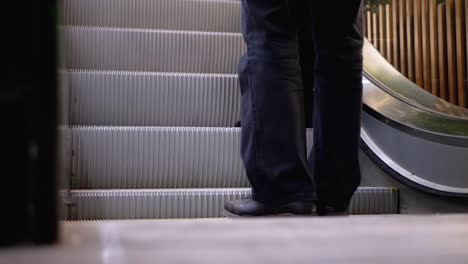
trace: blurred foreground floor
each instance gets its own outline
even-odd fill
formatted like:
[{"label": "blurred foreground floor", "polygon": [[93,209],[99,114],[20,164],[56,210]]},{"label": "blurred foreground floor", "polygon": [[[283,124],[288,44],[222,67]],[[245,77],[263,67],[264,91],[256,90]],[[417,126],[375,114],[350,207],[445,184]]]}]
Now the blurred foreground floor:
[{"label": "blurred foreground floor", "polygon": [[116,264],[125,263],[234,263],[239,264],[262,263],[427,263],[468,263],[468,215],[411,216],[393,215],[391,216],[362,216],[315,218],[281,218],[238,220],[219,219],[183,220],[118,221],[110,222],[63,223],[61,244],[55,247],[11,249],[0,249],[0,264],[33,263],[49,263],[83,264],[108,263]]}]

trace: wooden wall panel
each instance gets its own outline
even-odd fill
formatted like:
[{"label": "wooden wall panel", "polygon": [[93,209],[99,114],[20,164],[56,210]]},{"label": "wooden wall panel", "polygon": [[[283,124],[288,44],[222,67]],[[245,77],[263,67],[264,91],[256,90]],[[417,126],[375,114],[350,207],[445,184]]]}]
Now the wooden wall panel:
[{"label": "wooden wall panel", "polygon": [[[414,13],[413,17],[414,37],[414,63],[415,81],[418,86],[423,87],[424,83],[423,82],[423,63],[422,40],[422,23],[421,0],[413,0],[413,5]],[[426,1],[428,0],[423,0]]]},{"label": "wooden wall panel", "polygon": [[467,107],[468,101],[468,0],[392,0],[388,1],[370,0],[365,18],[366,22],[366,36],[369,40],[393,66],[423,89],[457,105]]},{"label": "wooden wall panel", "polygon": [[465,75],[466,71],[465,58],[465,29],[464,31],[465,23],[465,18],[464,5],[463,0],[455,0],[455,28],[456,36],[455,40],[456,44],[456,73],[457,93],[458,105],[466,108],[466,98]]},{"label": "wooden wall panel", "polygon": [[367,6],[368,10],[366,12],[366,36],[369,41],[369,42],[373,43],[373,32],[372,25],[373,27],[372,19],[372,15],[370,11],[369,10],[370,6]]},{"label": "wooden wall panel", "polygon": [[448,95],[447,70],[447,58],[446,25],[446,20],[445,16],[446,12],[446,8],[445,4],[440,4],[438,7],[438,39],[439,53],[438,51],[439,59],[439,84],[440,97],[445,100],[449,99]]},{"label": "wooden wall panel", "polygon": [[392,53],[393,57],[393,65],[394,65],[396,69],[400,70],[399,51],[399,42],[398,38],[399,34],[399,0],[394,0],[392,3],[392,45],[393,49]]},{"label": "wooden wall panel", "polygon": [[377,16],[377,14],[373,12],[372,14],[373,30],[373,44],[375,47],[379,47],[379,39],[378,32],[379,26]]},{"label": "wooden wall panel", "polygon": [[392,51],[393,51],[392,46],[393,42],[392,41],[392,20],[391,5],[386,3],[385,8],[385,30],[386,36],[385,34],[386,44],[386,56],[388,61],[392,64],[395,62],[393,62],[393,58]]},{"label": "wooden wall panel", "polygon": [[454,0],[446,0],[446,25],[447,37],[446,35],[447,43],[447,68],[448,72],[447,73],[449,97],[449,101],[454,104],[457,104],[458,100],[457,101],[456,76],[456,55],[455,50],[456,52],[455,33],[455,25],[454,20],[455,16],[454,7]]},{"label": "wooden wall panel", "polygon": [[399,37],[400,67],[400,71],[403,75],[408,76],[407,63],[407,50],[406,45],[407,47],[406,34],[406,0],[396,0],[399,1]]},{"label": "wooden wall panel", "polygon": [[[465,40],[465,45],[466,47],[465,52],[466,58],[465,62],[467,66],[467,69],[465,77],[465,89],[468,94],[468,16],[468,0],[465,0]],[[468,105],[468,98],[467,101],[466,100],[465,105]]]},{"label": "wooden wall panel", "polygon": [[378,18],[379,28],[378,32],[379,36],[379,42],[378,47],[384,57],[388,59],[388,55],[386,52],[386,38],[385,40],[386,32],[385,33],[386,26],[385,28],[386,17],[384,5],[379,5],[378,8]]},{"label": "wooden wall panel", "polygon": [[430,0],[429,9],[429,32],[430,54],[430,63],[426,66],[430,67],[431,82],[430,86],[432,86],[430,90],[432,94],[437,95],[439,94],[439,90],[438,85],[439,87],[438,54],[438,38],[437,15],[437,0]]},{"label": "wooden wall panel", "polygon": [[414,66],[414,39],[413,28],[414,24],[413,17],[414,15],[413,0],[406,0],[406,28],[407,50],[407,68],[408,72],[407,75],[410,80],[415,81]]},{"label": "wooden wall panel", "polygon": [[430,43],[433,42],[430,37],[429,29],[430,27],[430,19],[429,10],[430,0],[421,0],[421,26],[422,32],[421,36],[422,54],[422,64],[421,66],[423,82],[423,87],[426,91],[431,92],[431,74],[430,47]]}]

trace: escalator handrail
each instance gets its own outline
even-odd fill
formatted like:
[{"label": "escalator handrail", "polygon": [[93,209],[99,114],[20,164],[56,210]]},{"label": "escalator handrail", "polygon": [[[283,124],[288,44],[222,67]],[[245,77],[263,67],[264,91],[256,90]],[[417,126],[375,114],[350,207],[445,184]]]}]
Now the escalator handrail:
[{"label": "escalator handrail", "polygon": [[468,146],[468,110],[451,104],[425,91],[409,80],[400,73],[382,57],[378,51],[366,40],[364,47],[364,76],[372,83],[372,87],[377,87],[374,92],[367,89],[365,84],[364,109],[373,116],[401,130],[404,130],[414,135],[423,137],[429,140],[459,146]]},{"label": "escalator handrail", "polygon": [[[363,80],[364,90],[364,111],[392,128],[422,139],[458,148],[468,148],[468,110],[451,104],[425,91],[406,78],[384,59],[376,49],[366,40],[364,50],[364,76]],[[445,196],[468,198],[468,188],[445,185],[427,180],[421,175],[416,175],[396,162],[376,143],[367,129],[373,126],[366,127],[366,122],[361,132],[362,148],[373,161],[390,176],[411,187],[424,192]]]},{"label": "escalator handrail", "polygon": [[372,82],[398,99],[426,111],[449,118],[461,119],[467,121],[468,121],[468,109],[463,108],[452,104],[440,98],[435,96],[421,88],[408,79],[392,66],[366,39],[364,46],[364,75]]}]

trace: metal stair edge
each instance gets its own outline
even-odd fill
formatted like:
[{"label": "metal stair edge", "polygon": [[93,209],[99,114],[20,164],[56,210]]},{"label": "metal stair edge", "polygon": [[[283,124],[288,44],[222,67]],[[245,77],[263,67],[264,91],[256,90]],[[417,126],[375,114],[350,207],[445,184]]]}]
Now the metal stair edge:
[{"label": "metal stair edge", "polygon": [[[223,203],[228,200],[249,197],[251,192],[249,188],[223,189],[214,189],[138,190],[89,190],[71,191],[71,195],[76,204],[71,210],[71,220],[95,220],[118,219],[161,219],[184,218],[210,218],[223,216]],[[399,200],[398,188],[359,187],[353,197],[349,209],[349,214],[398,214]]]},{"label": "metal stair edge", "polygon": [[229,127],[239,120],[240,108],[240,91],[238,85],[237,74],[164,73],[158,72],[101,71],[91,70],[62,70],[60,76],[68,82],[71,91],[70,120],[71,125],[144,126]]},{"label": "metal stair edge", "polygon": [[[174,127],[141,127],[73,126],[71,130],[73,141],[72,148],[74,154],[72,158],[72,189],[114,189],[169,188],[213,188],[220,187],[231,188],[248,186],[239,152],[240,142],[240,128]],[[312,130],[307,130],[306,136],[308,151],[312,146]]]},{"label": "metal stair edge", "polygon": [[137,1],[127,0],[64,0],[61,10],[63,15],[61,23],[67,25],[105,26],[118,27],[129,27],[179,29],[210,31],[216,31],[239,32],[241,27],[240,16],[240,1],[212,0],[209,1],[189,0],[141,0]]},{"label": "metal stair edge", "polygon": [[141,71],[160,72],[182,72],[205,73],[236,73],[239,59],[245,51],[245,44],[240,34],[222,33],[197,33],[186,31],[170,31],[125,29],[82,27],[62,27],[60,31],[66,48],[66,60],[62,68],[77,68],[103,70]]}]

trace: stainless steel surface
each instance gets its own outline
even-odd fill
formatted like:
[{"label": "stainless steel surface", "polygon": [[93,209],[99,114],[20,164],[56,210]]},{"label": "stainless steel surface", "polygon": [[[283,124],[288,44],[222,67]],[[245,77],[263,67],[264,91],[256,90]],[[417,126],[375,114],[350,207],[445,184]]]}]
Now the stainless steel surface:
[{"label": "stainless steel surface", "polygon": [[238,129],[220,128],[132,127],[77,127],[73,129],[74,144],[73,169],[74,175],[72,187],[80,189],[121,189],[144,188],[204,188],[227,187],[247,187],[248,185],[238,151],[240,136]]},{"label": "stainless steel surface", "polygon": [[63,0],[64,4],[62,10],[64,17],[61,24],[68,25],[74,25],[108,27],[118,27],[151,29],[182,30],[207,31],[218,32],[240,32],[241,23],[240,20],[240,1],[212,0],[207,1],[193,0]]},{"label": "stainless steel surface", "polygon": [[198,127],[231,127],[239,120],[240,106],[240,93],[237,75],[231,74],[202,74],[106,71],[98,71],[81,70],[63,72],[62,77],[68,80],[71,91],[72,102],[71,107],[71,125],[80,125],[135,126],[175,126]]},{"label": "stainless steel surface", "polygon": [[[74,154],[72,162],[73,178],[72,188],[81,189],[107,189],[160,188],[210,188],[245,187],[249,186],[239,154],[240,128],[198,128],[176,127],[74,127],[72,131],[73,135],[73,150]],[[312,131],[307,131],[308,149],[312,147]]]},{"label": "stainless steel surface", "polygon": [[[428,193],[428,188],[422,186],[416,189],[416,183],[409,184],[408,181],[402,181],[400,176],[399,180],[389,176],[389,170],[383,169],[382,168],[380,163],[375,161],[375,155],[371,154],[372,158],[367,155],[367,151],[361,151],[359,156],[362,173],[361,186],[374,187],[387,187],[398,188],[399,192],[399,210],[400,214],[420,215],[421,214],[436,214],[459,213],[468,213],[468,202],[466,198],[454,197],[453,194],[444,196],[438,195],[434,195],[434,190]],[[425,192],[421,191],[421,188],[425,188]]]},{"label": "stainless steel surface", "polygon": [[468,147],[468,120],[457,118],[453,118],[427,111],[398,99],[370,81],[364,78],[363,82],[364,86],[364,103],[366,112],[387,123],[395,128],[411,134],[417,136],[436,142],[443,144]]},{"label": "stainless steel surface", "polygon": [[64,35],[64,44],[68,54],[66,64],[67,69],[105,70],[128,71],[173,72],[198,73],[216,73],[229,74],[236,73],[238,61],[245,50],[243,39],[239,33],[229,33],[163,30],[97,27],[65,26],[61,30]]},{"label": "stainless steel surface", "polygon": [[401,101],[405,102],[415,107],[433,114],[452,119],[460,119],[466,122],[468,121],[468,110],[449,103],[429,93],[419,87],[405,77],[388,63],[372,45],[366,39],[364,47],[364,62],[365,76],[376,85],[390,95]]},{"label": "stainless steel surface", "polygon": [[[76,205],[71,208],[71,220],[127,219],[179,218],[204,218],[223,217],[223,206],[225,201],[250,196],[250,189],[229,188],[223,189],[209,188],[211,189],[190,189],[114,190],[75,190],[71,193]],[[397,214],[399,206],[399,194],[397,188],[368,188],[362,187],[357,190],[352,199],[349,209],[349,214]]]},{"label": "stainless steel surface", "polygon": [[220,189],[211,188],[209,189],[165,189],[127,190],[74,190],[71,194],[76,205],[71,208],[71,216],[70,220],[129,219],[165,219],[188,218],[210,218],[223,216],[223,208],[224,202],[228,200],[239,199],[250,194],[250,189],[236,189],[232,188]]},{"label": "stainless steel surface", "polygon": [[400,179],[414,183],[419,189],[444,195],[467,196],[468,192],[468,159],[468,110],[450,104],[426,92],[404,77],[390,65],[381,56],[367,41],[364,50],[365,63],[364,94],[364,108],[366,112],[363,119],[362,139],[371,150],[386,167],[392,170],[390,174]]},{"label": "stainless steel surface", "polygon": [[11,264],[60,264],[64,263],[73,264],[134,264],[153,264],[157,263],[172,264],[190,263],[195,264],[220,263],[233,264],[283,264],[310,263],[375,264],[414,263],[435,264],[447,263],[454,264],[464,264],[468,258],[468,215],[418,216],[387,215],[385,216],[366,216],[307,218],[292,218],[243,220],[213,219],[164,221],[103,221],[62,224],[63,238],[60,245],[52,247],[9,249],[0,250],[0,263]]},{"label": "stainless steel surface", "polygon": [[442,144],[427,140],[407,134],[398,130],[379,121],[368,114],[364,114],[364,119],[361,137],[366,144],[378,158],[401,177],[413,182],[430,190],[435,190],[447,194],[468,195],[468,164],[467,160],[468,154],[468,148]]}]

